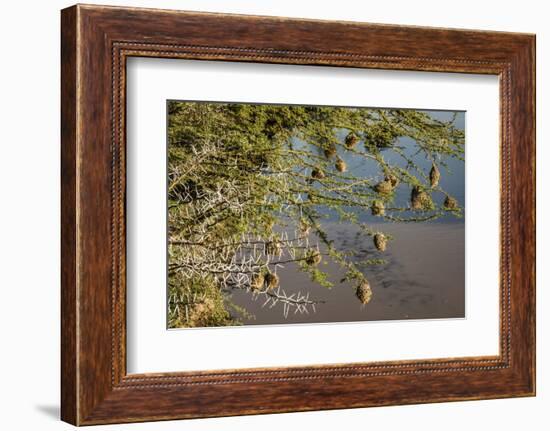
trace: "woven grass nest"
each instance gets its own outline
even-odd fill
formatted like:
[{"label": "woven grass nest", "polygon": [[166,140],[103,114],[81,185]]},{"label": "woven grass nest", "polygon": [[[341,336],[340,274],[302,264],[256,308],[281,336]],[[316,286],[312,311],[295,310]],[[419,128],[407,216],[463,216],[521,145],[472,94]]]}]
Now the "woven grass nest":
[{"label": "woven grass nest", "polygon": [[458,201],[454,198],[448,195],[447,195],[444,201],[444,203],[443,205],[446,210],[456,210],[458,207]]},{"label": "woven grass nest", "polygon": [[320,169],[318,168],[314,168],[311,173],[311,178],[315,180],[321,180],[325,178],[326,176],[324,172]]},{"label": "woven grass nest", "polygon": [[345,162],[340,158],[338,158],[335,164],[335,167],[339,172],[343,172],[342,173],[347,171],[347,166]]},{"label": "woven grass nest", "polygon": [[359,137],[353,132],[350,132],[346,137],[344,142],[346,147],[350,149],[354,147],[358,142],[359,141]]},{"label": "woven grass nest", "polygon": [[439,182],[441,175],[439,170],[435,164],[432,164],[432,167],[429,174],[430,183],[432,188],[436,188],[439,183]]},{"label": "woven grass nest", "polygon": [[385,181],[389,181],[394,189],[395,188],[399,185],[399,183],[400,181],[398,177],[392,173],[388,173],[385,177]]},{"label": "woven grass nest", "polygon": [[261,291],[264,286],[265,280],[265,276],[262,272],[254,274],[251,278],[250,285],[250,289],[253,291]]},{"label": "woven grass nest", "polygon": [[382,194],[389,194],[393,192],[394,188],[391,181],[386,179],[374,185],[374,189],[377,193]]},{"label": "woven grass nest", "polygon": [[372,215],[379,216],[383,216],[385,213],[385,207],[383,201],[379,200],[374,200],[371,206],[371,211]]},{"label": "woven grass nest", "polygon": [[386,172],[384,180],[378,183],[374,187],[375,191],[380,194],[389,194],[393,192],[395,188],[399,185],[399,178],[394,174],[390,172]]},{"label": "woven grass nest", "polygon": [[374,244],[378,251],[385,251],[387,246],[387,240],[386,236],[382,233],[376,233],[373,238],[373,240]]},{"label": "woven grass nest", "polygon": [[419,186],[414,186],[411,192],[411,208],[414,210],[434,210],[434,204],[432,199],[430,195]]},{"label": "woven grass nest", "polygon": [[278,275],[274,273],[267,273],[265,276],[265,281],[266,287],[269,291],[278,287],[280,281]]},{"label": "woven grass nest", "polygon": [[337,153],[336,145],[334,143],[330,143],[324,150],[324,154],[327,159],[329,159],[335,156]]},{"label": "woven grass nest", "polygon": [[307,265],[312,266],[317,266],[321,262],[322,258],[321,254],[317,251],[310,251],[307,255],[305,261]]},{"label": "woven grass nest", "polygon": [[372,290],[368,281],[364,280],[357,286],[356,291],[356,295],[359,300],[362,304],[368,304],[372,298]]}]

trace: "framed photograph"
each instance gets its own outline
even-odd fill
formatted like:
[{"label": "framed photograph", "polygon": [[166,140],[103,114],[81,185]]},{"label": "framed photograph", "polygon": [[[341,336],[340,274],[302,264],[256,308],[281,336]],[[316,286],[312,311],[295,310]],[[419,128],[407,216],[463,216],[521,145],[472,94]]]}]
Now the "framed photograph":
[{"label": "framed photograph", "polygon": [[62,10],[62,386],[61,419],[82,425],[528,396],[535,393],[535,35],[81,5]]}]

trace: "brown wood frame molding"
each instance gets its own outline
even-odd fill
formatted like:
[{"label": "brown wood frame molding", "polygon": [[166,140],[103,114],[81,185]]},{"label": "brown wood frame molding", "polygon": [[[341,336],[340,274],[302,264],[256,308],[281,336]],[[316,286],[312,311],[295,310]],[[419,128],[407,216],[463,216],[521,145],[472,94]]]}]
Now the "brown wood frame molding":
[{"label": "brown wood frame molding", "polygon": [[[62,219],[62,374],[61,416],[64,421],[77,425],[358,407],[535,395],[535,35],[245,16],[79,5],[62,11],[61,45],[62,49]],[[446,358],[430,360],[259,369],[127,375],[125,364],[125,93],[126,59],[133,56],[213,60],[492,74],[500,76],[501,136],[501,208],[500,355],[493,357]]]}]

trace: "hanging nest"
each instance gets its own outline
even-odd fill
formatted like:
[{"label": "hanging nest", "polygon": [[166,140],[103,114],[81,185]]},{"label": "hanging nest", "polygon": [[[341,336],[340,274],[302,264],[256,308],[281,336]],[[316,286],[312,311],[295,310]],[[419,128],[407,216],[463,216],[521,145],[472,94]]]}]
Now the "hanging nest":
[{"label": "hanging nest", "polygon": [[358,142],[359,140],[358,136],[353,132],[349,132],[345,139],[345,146],[349,149],[353,148]]},{"label": "hanging nest", "polygon": [[431,196],[426,192],[419,186],[414,186],[411,193],[411,208],[414,210],[434,210],[434,205]]},{"label": "hanging nest", "polygon": [[317,251],[310,251],[306,257],[305,261],[307,265],[312,266],[317,266],[321,262],[322,258],[321,254]]},{"label": "hanging nest", "polygon": [[321,180],[325,178],[326,176],[324,172],[320,169],[318,168],[314,168],[311,173],[311,178],[317,180]]},{"label": "hanging nest", "polygon": [[252,276],[250,283],[250,289],[253,291],[258,291],[262,289],[264,285],[265,281],[265,275],[262,273],[257,273]]},{"label": "hanging nest", "polygon": [[372,215],[377,216],[383,216],[385,213],[385,207],[383,201],[378,200],[374,200],[371,206],[371,211]]},{"label": "hanging nest", "polygon": [[377,193],[382,194],[390,194],[393,190],[394,188],[391,181],[385,179],[385,180],[380,182],[374,186],[374,189]]},{"label": "hanging nest", "polygon": [[365,279],[359,285],[356,289],[356,295],[362,304],[368,304],[370,301],[372,297],[372,291],[369,282]]},{"label": "hanging nest", "polygon": [[271,273],[267,273],[265,276],[265,283],[268,291],[276,288],[279,286],[279,278],[277,274]]},{"label": "hanging nest", "polygon": [[422,192],[419,186],[414,186],[411,192],[411,208],[414,210],[420,209],[422,208],[421,199],[421,193],[425,193],[423,192]]},{"label": "hanging nest", "polygon": [[329,159],[335,156],[337,153],[336,145],[334,143],[330,143],[329,146],[324,149],[324,154],[327,159]]},{"label": "hanging nest", "polygon": [[374,236],[373,240],[374,244],[378,251],[382,251],[382,252],[386,250],[387,243],[387,239],[385,235],[382,233],[376,233]]},{"label": "hanging nest", "polygon": [[267,255],[271,255],[274,256],[279,257],[282,255],[283,249],[282,245],[280,241],[275,240],[267,243],[265,249]]},{"label": "hanging nest", "polygon": [[440,177],[441,175],[439,170],[435,164],[436,163],[433,163],[429,175],[430,183],[432,188],[436,188],[439,183]]},{"label": "hanging nest", "polygon": [[335,168],[340,172],[346,172],[347,168],[347,166],[345,162],[340,158],[338,158],[335,164]]},{"label": "hanging nest", "polygon": [[399,185],[399,183],[400,181],[398,177],[392,173],[388,173],[385,177],[385,181],[389,181],[394,189],[395,188]]},{"label": "hanging nest", "polygon": [[454,198],[448,195],[447,195],[444,201],[444,208],[447,210],[456,210],[458,207],[458,201]]}]

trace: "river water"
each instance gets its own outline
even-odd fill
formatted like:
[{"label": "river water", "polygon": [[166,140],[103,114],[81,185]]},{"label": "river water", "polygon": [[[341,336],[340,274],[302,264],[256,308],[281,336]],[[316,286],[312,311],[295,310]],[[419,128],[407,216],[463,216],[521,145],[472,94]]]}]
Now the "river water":
[{"label": "river water", "polygon": [[329,289],[309,280],[309,275],[299,270],[295,264],[290,264],[278,271],[281,287],[286,293],[309,292],[309,298],[325,302],[315,305],[315,312],[290,314],[285,319],[281,303],[273,307],[262,306],[266,299],[262,296],[253,296],[249,292],[236,290],[231,293],[231,302],[245,308],[253,317],[242,321],[246,325],[300,323],[343,322],[406,319],[463,318],[465,311],[465,284],[464,223],[438,223],[415,225],[399,223],[372,226],[382,229],[394,237],[385,252],[378,252],[370,241],[360,234],[355,227],[345,224],[324,226],[332,235],[338,248],[354,248],[367,258],[382,257],[387,260],[386,264],[368,267],[364,272],[369,280],[373,294],[371,301],[365,305],[361,304],[355,295],[355,285],[348,282],[340,283],[343,273],[338,265],[326,260],[321,263],[321,269],[330,274],[329,278],[335,285]]}]

